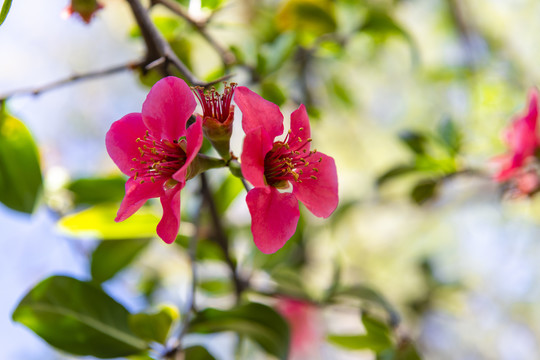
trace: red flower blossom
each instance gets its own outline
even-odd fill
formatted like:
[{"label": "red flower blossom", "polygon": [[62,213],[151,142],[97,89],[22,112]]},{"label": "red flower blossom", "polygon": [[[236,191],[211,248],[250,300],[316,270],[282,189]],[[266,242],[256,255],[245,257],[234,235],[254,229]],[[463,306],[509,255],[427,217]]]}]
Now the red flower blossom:
[{"label": "red flower blossom", "polygon": [[316,306],[306,301],[289,298],[280,298],[276,305],[277,310],[287,321],[289,325],[291,333],[291,342],[290,359],[308,359],[319,353],[319,349],[316,345],[322,341],[322,330],[321,321],[318,309]]},{"label": "red flower blossom", "polygon": [[62,15],[65,19],[71,16],[75,13],[79,15],[82,20],[87,24],[89,24],[96,12],[104,7],[96,1],[98,0],[72,0],[70,5],[69,5],[63,10]]},{"label": "red flower blossom", "polygon": [[152,88],[143,104],[141,113],[131,113],[114,122],[106,136],[106,144],[109,155],[122,172],[130,177],[126,183],[126,194],[121,204],[115,221],[123,221],[137,211],[148,199],[159,197],[163,208],[163,216],[157,227],[157,234],[167,243],[172,243],[176,238],[180,223],[180,190],[184,187],[186,180],[194,175],[190,167],[203,142],[202,128],[200,118],[186,130],[186,124],[196,107],[196,101],[187,84],[179,78],[167,77],[157,82]]},{"label": "red flower blossom", "polygon": [[536,150],[540,145],[540,140],[537,133],[538,111],[538,91],[535,87],[529,91],[528,100],[529,102],[527,112],[522,115],[517,117],[506,131],[505,136],[505,141],[509,148],[509,153],[498,157],[494,160],[500,164],[501,169],[495,177],[498,182],[506,181],[515,176],[518,171],[525,165],[528,159],[534,155]]},{"label": "red flower blossom", "polygon": [[203,110],[202,118],[203,132],[205,136],[224,159],[228,159],[231,157],[229,145],[233,127],[234,113],[234,107],[231,103],[236,85],[234,82],[229,85],[225,84],[223,93],[219,94],[213,87],[209,92],[205,92],[204,87],[195,87],[193,90]]},{"label": "red flower blossom", "polygon": [[[241,157],[241,167],[244,177],[255,186],[247,195],[246,201],[252,218],[251,228],[256,246],[264,253],[272,253],[280,249],[295,232],[299,216],[298,200],[302,202],[315,216],[327,218],[334,211],[338,203],[338,186],[336,166],[333,158],[310,148],[311,144],[309,119],[305,107],[302,105],[291,114],[291,127],[283,141],[274,139],[284,132],[283,117],[278,106],[264,99],[245,87],[237,87],[235,97],[235,102],[243,114],[242,125],[246,134]],[[277,189],[288,189],[292,183],[292,192],[281,192]]]}]

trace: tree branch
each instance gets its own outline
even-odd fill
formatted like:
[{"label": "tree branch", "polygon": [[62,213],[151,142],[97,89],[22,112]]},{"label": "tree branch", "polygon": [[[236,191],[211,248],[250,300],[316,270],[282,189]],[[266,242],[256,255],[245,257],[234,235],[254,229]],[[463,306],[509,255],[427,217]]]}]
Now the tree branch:
[{"label": "tree branch", "polygon": [[179,4],[173,1],[169,0],[152,0],[152,4],[160,4],[164,6],[170,10],[177,15],[181,17],[189,23],[208,43],[219,55],[224,65],[227,67],[235,63],[236,63],[236,58],[233,53],[228,50],[224,48],[210,35],[206,29],[206,22],[200,22],[195,20],[188,15],[182,8]]},{"label": "tree branch", "polygon": [[200,174],[202,191],[203,196],[210,213],[215,235],[215,240],[222,250],[224,254],[227,266],[229,267],[235,288],[236,301],[239,302],[242,293],[245,289],[247,285],[245,281],[241,279],[236,267],[236,263],[232,258],[229,249],[229,240],[224,230],[219,213],[218,213],[210,187],[205,173]]},{"label": "tree branch", "polygon": [[139,0],[126,0],[130,6],[136,21],[140,29],[147,48],[147,52],[144,66],[152,63],[161,58],[165,60],[164,65],[164,71],[166,71],[166,66],[170,63],[174,65],[191,85],[196,86],[208,86],[208,84],[203,82],[196,77],[176,55],[168,43],[160,33],[151,20],[146,8],[143,7]]},{"label": "tree branch", "polygon": [[137,62],[130,62],[126,64],[119,65],[109,68],[95,71],[83,74],[75,74],[63,79],[55,81],[37,88],[24,88],[0,95],[0,100],[4,100],[19,95],[39,95],[45,92],[58,88],[76,81],[97,78],[113,74],[127,70],[132,70],[142,66],[144,61],[139,61]]}]

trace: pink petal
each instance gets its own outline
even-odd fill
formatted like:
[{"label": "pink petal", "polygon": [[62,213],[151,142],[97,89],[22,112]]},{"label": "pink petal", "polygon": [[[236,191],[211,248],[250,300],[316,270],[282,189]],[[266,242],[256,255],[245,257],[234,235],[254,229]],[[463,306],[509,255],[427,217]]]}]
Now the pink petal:
[{"label": "pink petal", "polygon": [[150,182],[145,182],[141,185],[139,181],[129,178],[125,185],[126,193],[118,211],[115,220],[117,222],[123,221],[135,213],[148,199],[158,197],[163,193],[163,181],[154,183]]},{"label": "pink petal", "polygon": [[253,185],[256,187],[262,187],[266,186],[264,174],[264,160],[267,153],[272,149],[273,145],[272,140],[263,128],[259,127],[248,132],[245,137],[241,157],[241,168],[243,176]]},{"label": "pink petal", "polygon": [[180,195],[183,186],[180,184],[170,189],[169,189],[162,195],[160,199],[163,209],[163,215],[157,227],[157,234],[165,243],[169,244],[175,241],[180,225],[180,206],[181,202]]},{"label": "pink petal", "polygon": [[531,88],[529,91],[528,98],[529,102],[528,107],[528,111],[526,115],[524,116],[525,120],[528,124],[530,129],[536,129],[538,116],[538,90],[535,88]]},{"label": "pink petal", "polygon": [[339,202],[338,191],[338,183],[336,166],[333,158],[321,153],[317,152],[310,157],[309,162],[316,161],[321,157],[321,161],[317,166],[319,171],[316,175],[317,179],[303,179],[301,183],[293,182],[293,193],[299,201],[300,201],[316,216],[326,218],[335,210]]},{"label": "pink petal", "polygon": [[189,166],[193,160],[197,155],[202,145],[203,141],[202,120],[200,116],[197,116],[196,122],[191,125],[186,131],[186,141],[187,143],[186,148],[186,152],[187,158],[185,164],[173,175],[173,179],[183,184],[185,183],[186,179],[187,171]]},{"label": "pink petal", "polygon": [[245,133],[246,133],[258,127],[263,127],[272,140],[277,136],[282,134],[284,130],[283,123],[283,116],[278,106],[275,104],[264,99],[259,95],[245,87],[239,87],[235,89],[234,100],[242,113],[242,126]]},{"label": "pink petal", "polygon": [[143,105],[142,110],[143,120],[150,131],[157,139],[161,139],[176,140],[185,135],[187,121],[192,114],[196,107],[196,101],[188,85],[181,79],[171,76],[160,80],[151,89]]},{"label": "pink petal", "polygon": [[[300,137],[303,141],[311,137],[310,125],[308,115],[304,105],[301,103],[300,107],[291,114],[291,137],[288,143],[296,141]],[[308,143],[305,148],[309,151],[310,149],[310,143]]]},{"label": "pink petal", "polygon": [[139,146],[136,141],[137,138],[143,138],[147,129],[144,124],[140,113],[131,113],[114,122],[106,135],[106,147],[109,155],[113,161],[123,173],[129,176],[134,174],[129,170],[134,167],[132,159],[140,157]]},{"label": "pink petal", "polygon": [[273,187],[267,187],[263,188],[255,188],[249,191],[247,195],[246,200],[252,219],[251,229],[253,234],[255,244],[260,251],[267,254],[273,253],[280,249],[292,236],[295,232],[299,217],[299,213],[298,202],[293,194],[289,193],[281,193]]}]

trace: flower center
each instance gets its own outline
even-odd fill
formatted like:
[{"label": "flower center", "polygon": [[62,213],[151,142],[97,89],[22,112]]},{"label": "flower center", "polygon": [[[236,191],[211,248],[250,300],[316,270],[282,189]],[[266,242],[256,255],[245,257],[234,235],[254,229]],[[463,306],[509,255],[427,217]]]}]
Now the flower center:
[{"label": "flower center", "polygon": [[224,86],[224,90],[222,94],[218,93],[213,87],[209,92],[205,92],[204,88],[199,86],[192,88],[193,91],[200,103],[203,111],[203,117],[210,117],[215,119],[222,123],[224,123],[227,119],[231,110],[231,103],[235,88],[238,84],[232,83],[228,86],[225,82]]},{"label": "flower center", "polygon": [[288,187],[287,181],[293,181],[299,183],[307,179],[317,180],[319,171],[317,164],[321,162],[323,158],[317,155],[317,150],[308,151],[307,146],[313,140],[310,138],[304,140],[299,137],[292,134],[290,129],[285,141],[278,141],[273,144],[273,148],[266,154],[264,162],[264,173],[267,184],[279,188],[284,188]]},{"label": "flower center", "polygon": [[154,183],[165,178],[169,178],[186,163],[186,155],[185,151],[186,143],[185,137],[178,140],[170,141],[166,139],[157,140],[147,131],[143,138],[137,138],[136,140],[139,145],[138,149],[141,157],[132,159],[134,166],[130,171],[134,172],[133,180],[140,180],[141,185],[146,181],[150,181]]}]

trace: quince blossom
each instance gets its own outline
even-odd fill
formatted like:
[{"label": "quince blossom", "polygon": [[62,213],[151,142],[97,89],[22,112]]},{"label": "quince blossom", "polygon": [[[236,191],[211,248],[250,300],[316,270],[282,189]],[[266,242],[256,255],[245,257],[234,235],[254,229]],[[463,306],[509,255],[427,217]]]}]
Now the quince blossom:
[{"label": "quince blossom", "polygon": [[[263,253],[273,253],[280,249],[295,232],[299,217],[298,201],[302,202],[315,216],[327,218],[338,206],[338,184],[336,167],[333,158],[311,149],[311,136],[309,120],[304,104],[291,114],[291,126],[284,140],[276,140],[284,131],[283,116],[278,107],[245,87],[237,87],[234,99],[242,114],[242,127],[246,134],[241,157],[241,168],[243,176],[255,187],[248,192],[246,200],[252,219],[251,228],[255,244]],[[292,183],[292,192],[279,191],[289,189]]]},{"label": "quince blossom", "polygon": [[133,214],[150,198],[160,198],[163,209],[163,216],[157,227],[157,234],[167,243],[173,243],[179,231],[180,219],[180,191],[184,186],[186,181],[196,173],[190,167],[200,148],[203,140],[202,127],[200,118],[186,129],[186,124],[196,107],[196,101],[188,85],[181,79],[174,77],[167,77],[157,82],[152,88],[143,104],[141,113],[131,113],[114,122],[106,136],[106,147],[111,158],[124,174],[130,176],[125,185],[126,193],[118,211],[115,221],[123,221]]}]

